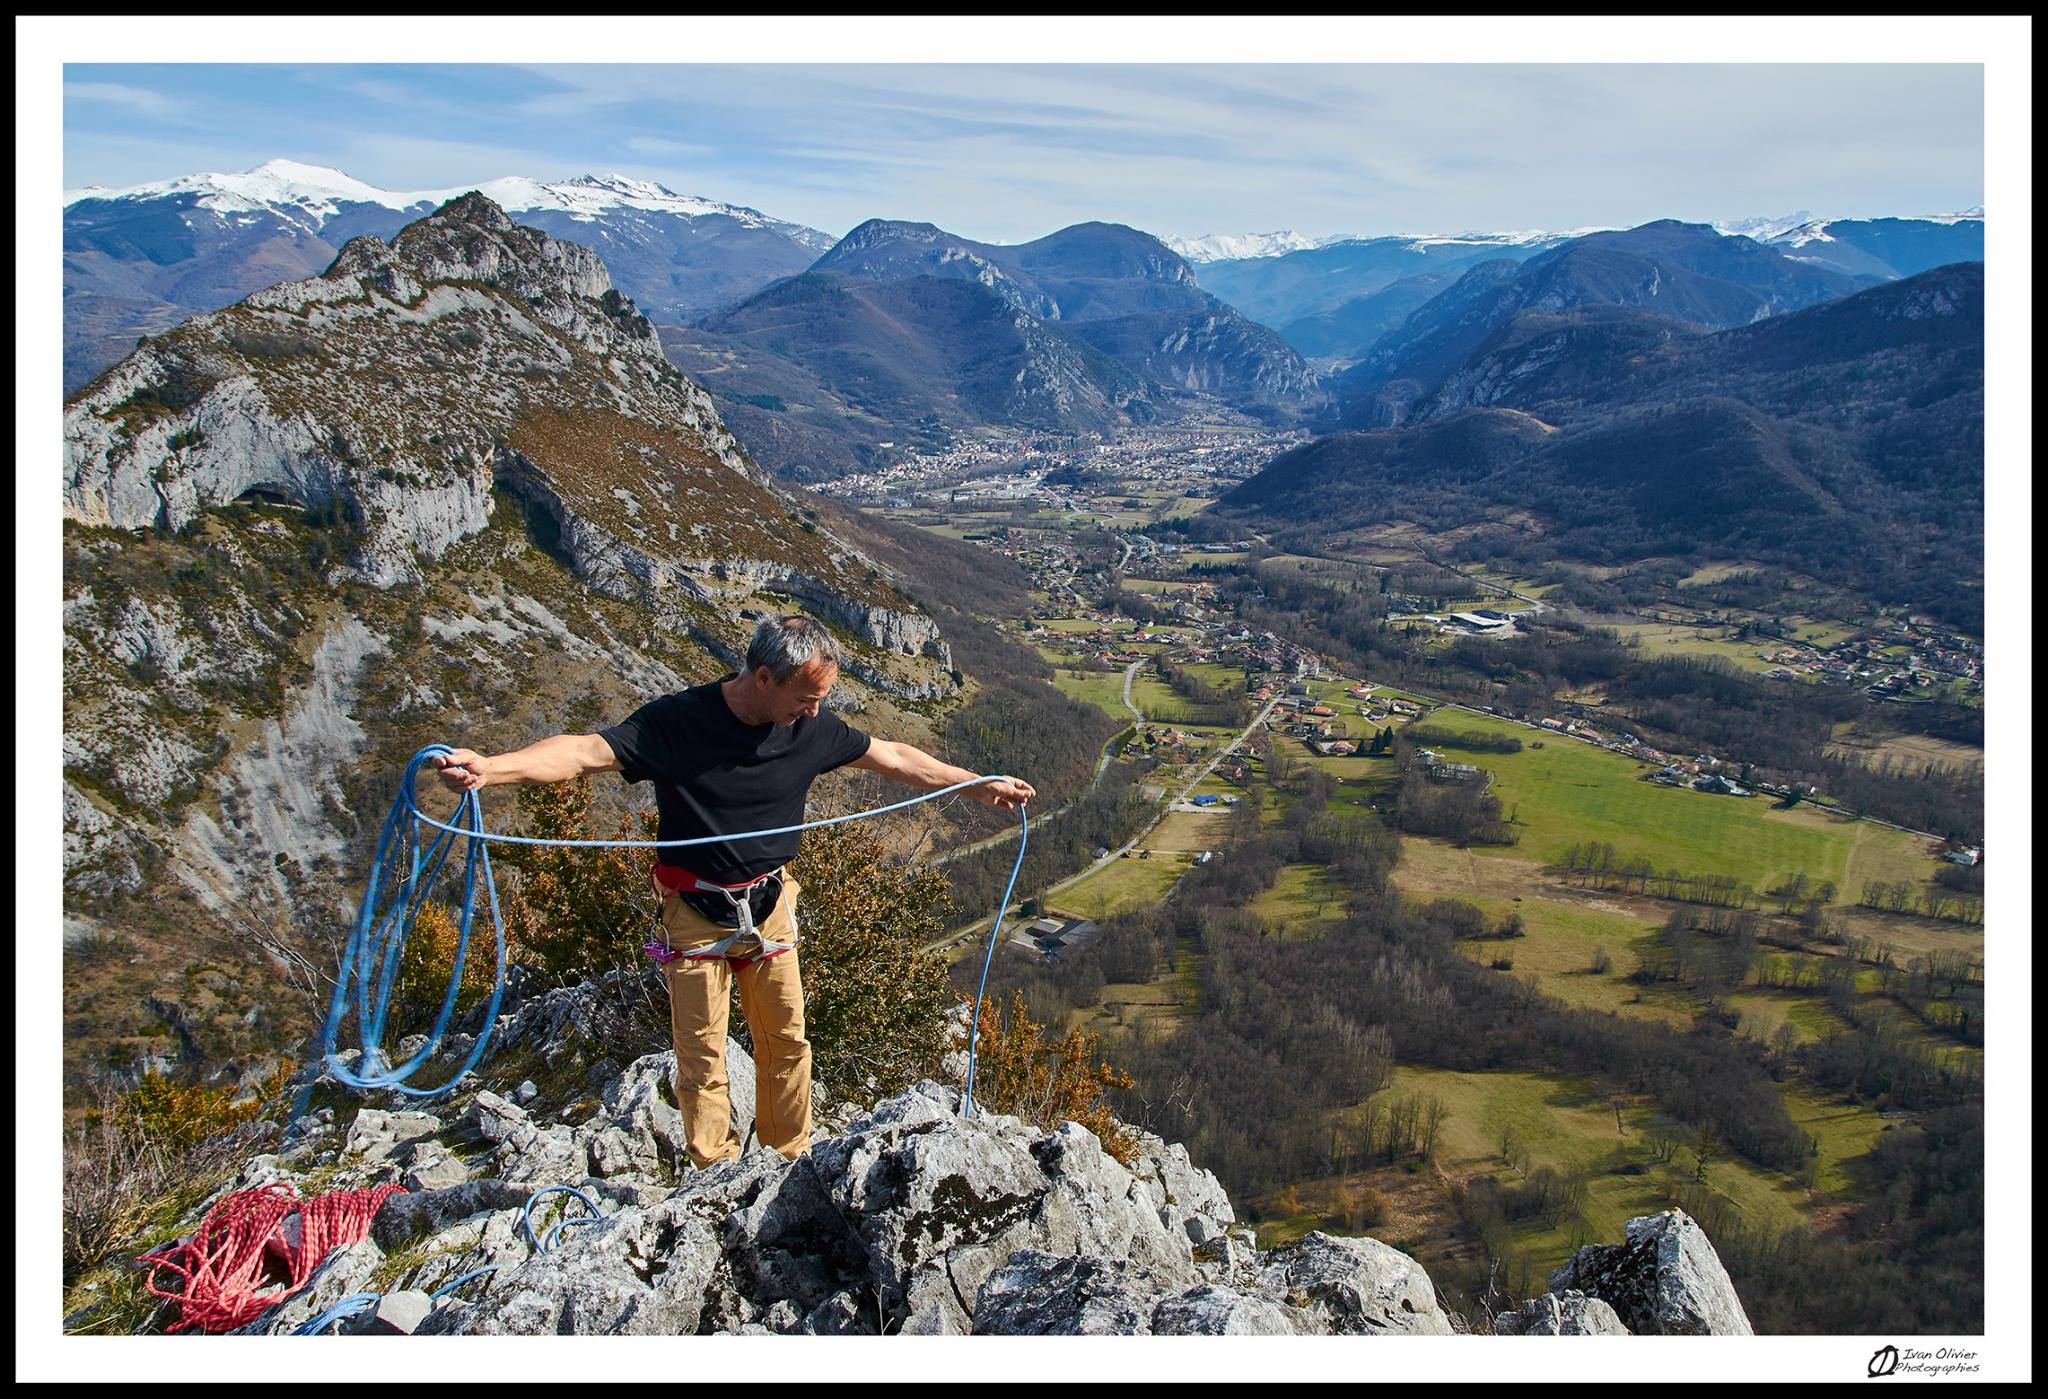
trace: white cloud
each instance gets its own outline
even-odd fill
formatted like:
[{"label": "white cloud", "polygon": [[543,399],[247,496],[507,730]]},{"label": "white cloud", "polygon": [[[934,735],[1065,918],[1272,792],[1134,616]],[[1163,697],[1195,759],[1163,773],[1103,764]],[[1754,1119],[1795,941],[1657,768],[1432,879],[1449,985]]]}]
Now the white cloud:
[{"label": "white cloud", "polygon": [[177,116],[188,110],[184,104],[147,89],[122,84],[99,82],[67,82],[62,86],[65,103],[80,102],[113,105],[146,117],[164,119]]}]

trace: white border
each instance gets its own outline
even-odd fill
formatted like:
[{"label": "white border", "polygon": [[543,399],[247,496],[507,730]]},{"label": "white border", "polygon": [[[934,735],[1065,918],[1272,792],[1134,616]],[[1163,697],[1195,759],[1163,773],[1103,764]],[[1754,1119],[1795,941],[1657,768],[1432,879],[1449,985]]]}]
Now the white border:
[{"label": "white border", "polygon": [[[58,1255],[57,1064],[61,840],[52,795],[61,788],[58,488],[60,364],[53,348],[61,317],[59,220],[62,62],[304,61],[611,62],[621,58],[705,62],[1145,62],[1660,62],[1949,62],[1985,64],[1988,310],[1987,596],[1999,604],[1986,623],[1990,682],[1990,923],[2004,934],[1990,982],[1986,1337],[1963,1342],[1984,1354],[1986,1378],[2031,1378],[2031,1222],[2030,897],[2031,639],[2025,610],[2031,497],[2031,20],[2022,18],[1732,17],[1574,19],[1521,15],[1368,20],[1333,18],[599,18],[371,17],[367,20],[309,18],[17,17],[16,1028],[17,1378],[379,1380],[359,1362],[310,1373],[290,1342],[59,1337],[50,1265]],[[915,1367],[866,1343],[823,1344],[766,1337],[677,1349],[669,1339],[523,1342],[503,1337],[411,1348],[379,1366],[412,1379],[506,1376],[535,1379],[863,1378],[950,1383],[983,1379],[1376,1379],[1856,1380],[1880,1338],[1762,1337],[1655,1343],[1662,1364],[1647,1368],[1643,1343],[1593,1351],[1594,1341],[1515,1345],[1489,1339],[1374,1340],[1368,1358],[1345,1340],[923,1340]]]}]

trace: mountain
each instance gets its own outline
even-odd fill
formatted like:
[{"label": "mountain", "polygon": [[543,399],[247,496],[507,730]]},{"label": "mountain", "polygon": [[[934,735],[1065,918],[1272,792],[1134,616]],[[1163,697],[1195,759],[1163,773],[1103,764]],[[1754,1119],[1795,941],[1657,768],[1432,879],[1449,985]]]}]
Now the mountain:
[{"label": "mountain", "polygon": [[[353,237],[321,276],[277,285],[155,337],[69,399],[64,409],[65,910],[72,939],[119,937],[137,945],[102,982],[67,983],[67,1005],[139,1054],[155,1042],[135,1006],[152,989],[193,1012],[174,1023],[222,1060],[283,1034],[294,1020],[277,1002],[251,1020],[205,1021],[206,998],[177,978],[210,957],[227,966],[276,930],[345,927],[354,876],[394,777],[417,746],[434,738],[491,751],[627,713],[651,696],[715,676],[741,653],[750,617],[797,604],[838,628],[848,658],[838,703],[886,719],[956,694],[949,645],[883,566],[747,458],[704,392],[665,360],[653,328],[590,250],[521,225],[473,192],[408,225],[390,241]],[[110,1048],[82,1031],[66,1040],[78,1055]]]},{"label": "mountain", "polygon": [[1981,208],[1954,215],[1918,219],[1812,220],[1775,234],[1766,244],[1790,258],[1851,275],[1871,275],[1890,278],[1907,277],[1937,266],[1966,261],[1984,260],[1984,215]]},{"label": "mountain", "polygon": [[[1405,519],[1437,531],[1495,524],[1520,546],[1610,566],[1701,551],[1788,567],[1885,602],[1910,604],[1969,628],[1982,624],[1984,269],[1964,262],[1721,332],[1633,307],[1522,308],[1503,318],[1437,387],[1412,399],[1406,427],[1331,434],[1280,457],[1213,507],[1267,527],[1325,533]],[[1504,272],[1493,294],[1520,279]]]},{"label": "mountain", "polygon": [[315,276],[356,235],[388,238],[416,218],[472,187],[550,235],[588,244],[601,254],[620,288],[657,319],[684,319],[748,294],[775,279],[801,270],[832,241],[825,234],[734,206],[677,194],[657,184],[608,175],[547,183],[517,176],[443,191],[384,191],[334,170],[276,159],[245,173],[196,175],[119,190],[92,188],[67,191],[64,204],[65,384],[67,393],[133,348],[137,335],[157,335],[193,314],[218,309],[273,284]]},{"label": "mountain", "polygon": [[1346,365],[1355,361],[1375,343],[1457,279],[1457,270],[1407,276],[1378,290],[1352,298],[1331,309],[1304,316],[1278,327],[1283,339],[1305,356]]},{"label": "mountain", "polygon": [[1020,246],[968,241],[929,224],[872,220],[854,229],[806,272],[688,326],[662,330],[671,355],[710,387],[758,458],[800,480],[851,470],[887,442],[943,443],[959,433],[990,427],[1052,432],[1097,432],[1175,417],[1192,396],[1270,420],[1296,417],[1322,403],[1320,381],[1283,341],[1201,291],[1189,266],[1152,236],[1118,225],[1083,223]]},{"label": "mountain", "polygon": [[1561,242],[1567,235],[1508,233],[1448,237],[1396,236],[1341,240],[1282,255],[1210,262],[1198,273],[1204,287],[1257,322],[1280,329],[1301,352],[1355,361],[1370,342],[1343,338],[1330,345],[1316,338],[1316,328],[1307,326],[1308,343],[1296,342],[1290,328],[1328,315],[1355,321],[1358,311],[1342,312],[1346,306],[1418,276],[1441,278],[1491,259],[1521,261]]},{"label": "mountain", "polygon": [[1269,233],[1203,235],[1196,238],[1165,237],[1160,240],[1172,251],[1188,262],[1197,265],[1222,261],[1265,258],[1322,246],[1328,243],[1341,240],[1343,236],[1316,238],[1286,229]]},{"label": "mountain", "polygon": [[1706,226],[1664,220],[1623,231],[1596,233],[1569,241],[1517,264],[1503,259],[1481,262],[1374,345],[1364,358],[1335,381],[1345,426],[1372,426],[1400,422],[1411,404],[1456,372],[1469,355],[1518,312],[1606,305],[1636,307],[1711,330],[1735,326],[1839,297],[1875,281],[1797,262],[1746,237],[1725,237]]},{"label": "mountain", "polygon": [[944,448],[959,431],[990,425],[1057,433],[1104,431],[1172,414],[1165,392],[1100,351],[1019,309],[1006,293],[967,275],[921,275],[898,281],[875,281],[814,271],[789,279],[692,327],[662,326],[662,341],[671,359],[718,395],[724,414],[757,459],[794,480],[830,479],[868,460],[884,444]]}]

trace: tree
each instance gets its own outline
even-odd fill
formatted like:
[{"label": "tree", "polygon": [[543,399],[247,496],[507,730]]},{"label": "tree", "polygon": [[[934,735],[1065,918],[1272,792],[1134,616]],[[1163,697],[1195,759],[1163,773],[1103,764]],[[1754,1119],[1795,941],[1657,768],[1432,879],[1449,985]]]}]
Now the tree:
[{"label": "tree", "polygon": [[1129,1076],[1096,1059],[1100,1038],[1077,1028],[1055,1042],[1042,1035],[1045,1027],[1029,1020],[1023,991],[1016,991],[1005,1017],[988,1001],[980,1009],[977,1042],[976,1102],[993,1112],[1021,1117],[1051,1131],[1067,1120],[1088,1128],[1102,1141],[1105,1152],[1126,1165],[1136,1159],[1136,1134],[1116,1120],[1101,1094],[1110,1088],[1128,1090],[1136,1086]]}]

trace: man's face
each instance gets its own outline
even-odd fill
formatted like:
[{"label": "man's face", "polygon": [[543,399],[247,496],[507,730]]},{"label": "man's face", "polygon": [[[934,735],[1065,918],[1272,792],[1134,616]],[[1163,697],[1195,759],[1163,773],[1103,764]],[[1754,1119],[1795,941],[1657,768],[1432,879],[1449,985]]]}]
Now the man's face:
[{"label": "man's face", "polygon": [[837,680],[837,666],[814,661],[801,668],[779,684],[769,683],[766,688],[773,723],[780,725],[793,724],[798,718],[813,717]]}]

